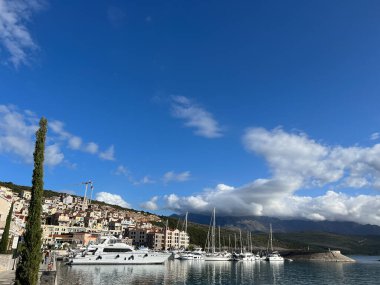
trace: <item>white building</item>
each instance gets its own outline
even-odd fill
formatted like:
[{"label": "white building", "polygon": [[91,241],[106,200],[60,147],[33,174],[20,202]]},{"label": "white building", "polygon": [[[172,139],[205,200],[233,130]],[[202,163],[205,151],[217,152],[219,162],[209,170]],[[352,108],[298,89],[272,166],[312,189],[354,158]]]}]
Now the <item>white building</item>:
[{"label": "white building", "polygon": [[63,204],[70,205],[68,204],[73,204],[73,197],[70,195],[69,195],[62,199]]},{"label": "white building", "polygon": [[165,249],[182,249],[180,248],[186,249],[189,245],[189,236],[185,231],[181,231],[177,229],[171,231],[168,227],[164,232],[165,236]]}]

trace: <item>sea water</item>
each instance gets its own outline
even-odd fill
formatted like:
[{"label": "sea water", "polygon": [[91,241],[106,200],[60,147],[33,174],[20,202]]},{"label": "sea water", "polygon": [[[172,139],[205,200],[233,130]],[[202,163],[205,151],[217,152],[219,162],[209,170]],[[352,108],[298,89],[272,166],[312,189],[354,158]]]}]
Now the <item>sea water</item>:
[{"label": "sea water", "polygon": [[104,265],[98,266],[94,265],[68,266],[62,263],[58,263],[58,285],[64,284],[77,285],[87,284],[94,285],[157,284],[269,284],[288,284],[292,285],[303,284],[353,284],[357,285],[368,284],[380,284],[380,257],[374,257],[352,256],[358,261],[354,263],[324,262],[302,262],[298,261],[279,263],[270,263],[261,261],[251,262],[192,261],[181,260],[168,261],[162,265]]}]

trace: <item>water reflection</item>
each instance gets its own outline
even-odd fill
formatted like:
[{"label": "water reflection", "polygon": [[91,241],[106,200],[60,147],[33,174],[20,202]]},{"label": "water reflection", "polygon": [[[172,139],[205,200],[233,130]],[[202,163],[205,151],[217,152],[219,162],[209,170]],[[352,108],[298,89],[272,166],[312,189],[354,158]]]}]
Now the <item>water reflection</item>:
[{"label": "water reflection", "polygon": [[198,260],[188,261],[176,261],[169,261],[163,265],[151,265],[85,266],[66,266],[60,263],[58,267],[59,275],[58,284],[80,285],[84,284],[94,285],[149,284],[195,284],[287,284],[291,285],[306,284],[377,284],[376,276],[380,269],[380,263],[356,263],[352,264],[334,263],[289,262],[281,263],[251,262],[207,262]]}]

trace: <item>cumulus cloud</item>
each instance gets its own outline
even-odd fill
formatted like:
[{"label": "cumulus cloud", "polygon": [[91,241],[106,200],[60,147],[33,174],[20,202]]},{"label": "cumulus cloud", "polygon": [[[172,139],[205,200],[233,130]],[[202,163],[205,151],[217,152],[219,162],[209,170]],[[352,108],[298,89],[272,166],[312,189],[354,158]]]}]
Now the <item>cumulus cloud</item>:
[{"label": "cumulus cloud", "polygon": [[98,151],[99,147],[96,143],[92,142],[88,142],[84,148],[84,151],[92,154],[96,154]]},{"label": "cumulus cloud", "polygon": [[[30,110],[21,111],[16,106],[6,105],[0,105],[0,153],[12,155],[19,158],[26,163],[33,163],[33,156],[35,140],[35,133],[38,128],[39,118]],[[62,149],[62,145],[66,144],[69,149],[82,151],[101,156],[102,159],[114,159],[114,147],[112,146],[104,152],[99,153],[97,144],[92,142],[84,144],[81,138],[72,134],[65,130],[64,122],[53,120],[48,122],[48,127],[47,142],[45,150],[45,161],[46,165],[53,166],[58,165],[65,161],[65,157]]]},{"label": "cumulus cloud", "polygon": [[172,96],[172,115],[177,118],[184,119],[186,127],[190,127],[195,129],[195,134],[201,136],[208,138],[215,138],[223,136],[221,128],[218,123],[213,117],[213,115],[199,106],[194,103],[186,97],[182,96]]},{"label": "cumulus cloud", "polygon": [[[26,163],[33,163],[33,156],[35,140],[35,133],[38,128],[38,119],[31,111],[24,112],[19,110],[14,106],[10,106],[0,105],[0,153],[12,155],[19,158]],[[56,143],[50,144],[49,135],[45,153],[45,163],[50,166],[53,166],[61,163],[64,159],[64,155],[61,151],[59,144]]]},{"label": "cumulus cloud", "polygon": [[80,149],[82,144],[82,140],[81,138],[76,136],[71,136],[73,137],[69,138],[68,143],[69,147],[74,150],[76,150]]},{"label": "cumulus cloud", "polygon": [[141,204],[140,206],[144,209],[154,211],[152,210],[157,210],[158,208],[157,202],[158,198],[158,196],[155,196],[151,198],[152,199],[148,201]]},{"label": "cumulus cloud", "polygon": [[175,173],[174,171],[170,171],[164,174],[162,179],[165,184],[166,184],[170,182],[183,182],[189,180],[191,175],[189,170],[181,173]]},{"label": "cumulus cloud", "polygon": [[46,147],[45,152],[46,159],[45,160],[46,164],[50,165],[52,166],[57,165],[64,161],[64,156],[60,149],[59,145],[58,144],[54,144]]},{"label": "cumulus cloud", "polygon": [[114,153],[114,147],[112,144],[106,151],[102,152],[99,153],[99,157],[104,160],[115,160]]},{"label": "cumulus cloud", "polygon": [[96,194],[96,199],[97,201],[101,201],[112,205],[117,205],[126,208],[131,208],[131,205],[123,199],[120,195],[108,193],[109,192],[100,192]]},{"label": "cumulus cloud", "polygon": [[221,183],[219,184],[217,184],[215,188],[207,188],[204,190],[209,191],[228,191],[233,190],[236,188],[232,186],[231,186]]},{"label": "cumulus cloud", "polygon": [[[248,184],[240,187],[226,187],[220,184],[213,189],[208,188],[199,194],[182,197],[172,194],[164,197],[167,208],[180,212],[188,211],[199,212],[210,212],[213,207],[217,207],[219,213],[226,215],[243,215],[272,216],[284,218],[300,218],[316,220],[350,221],[380,225],[380,195],[362,195],[350,196],[342,191],[347,188],[365,188],[380,189],[380,145],[376,144],[371,147],[356,147],[328,146],[311,139],[302,133],[289,133],[279,128],[270,131],[260,128],[247,129],[243,139],[244,144],[247,150],[263,157],[271,170],[272,176],[268,178],[259,178]],[[327,189],[334,189],[316,197],[296,195],[299,190],[316,189]]]},{"label": "cumulus cloud", "polygon": [[74,135],[66,130],[63,122],[56,120],[54,120],[49,123],[49,127],[57,136],[60,140],[66,142],[68,147],[73,150],[77,150],[85,152],[92,154],[97,155],[104,160],[115,160],[114,152],[115,152],[113,144],[109,148],[102,152],[99,151],[99,146],[97,143],[93,142],[84,143],[81,137]]},{"label": "cumulus cloud", "polygon": [[0,43],[9,55],[9,60],[16,68],[21,64],[28,64],[30,54],[38,48],[38,47],[27,28],[26,24],[30,21],[33,14],[41,10],[44,6],[44,2],[39,0],[0,0]]}]

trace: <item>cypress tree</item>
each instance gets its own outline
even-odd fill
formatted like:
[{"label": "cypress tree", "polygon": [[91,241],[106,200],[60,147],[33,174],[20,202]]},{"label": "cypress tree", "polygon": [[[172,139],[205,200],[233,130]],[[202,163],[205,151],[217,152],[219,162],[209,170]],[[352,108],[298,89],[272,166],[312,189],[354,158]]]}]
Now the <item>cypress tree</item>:
[{"label": "cypress tree", "polygon": [[8,249],[9,237],[9,233],[10,227],[13,211],[13,206],[14,204],[12,203],[6,220],[6,224],[4,229],[0,243],[0,253],[4,254],[7,253]]},{"label": "cypress tree", "polygon": [[26,229],[24,235],[24,245],[22,248],[20,255],[20,261],[16,270],[16,280],[15,284],[26,285],[36,285],[38,281],[38,274],[39,268],[42,258],[42,254],[41,250],[42,242],[41,216],[42,212],[43,184],[43,178],[44,170],[43,172],[44,155],[47,126],[47,121],[45,118],[41,118],[38,131],[36,133],[36,139],[34,155],[34,167],[32,181],[31,197],[27,223],[26,224]]}]

